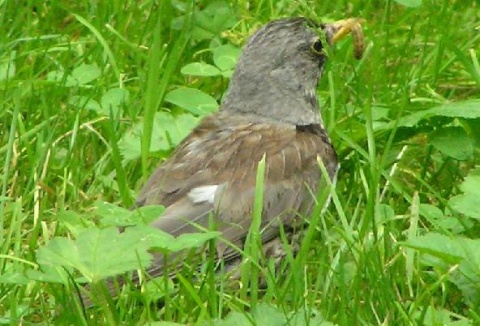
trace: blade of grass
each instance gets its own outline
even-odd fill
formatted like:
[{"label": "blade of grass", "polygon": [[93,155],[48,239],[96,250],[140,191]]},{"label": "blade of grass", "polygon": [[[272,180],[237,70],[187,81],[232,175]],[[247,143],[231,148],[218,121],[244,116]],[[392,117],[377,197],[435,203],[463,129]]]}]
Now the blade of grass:
[{"label": "blade of grass", "polygon": [[261,235],[260,230],[262,221],[264,190],[266,156],[264,155],[258,164],[257,169],[255,189],[255,194],[252,218],[251,224],[245,242],[245,261],[242,267],[242,275],[241,280],[243,288],[242,289],[242,298],[247,300],[248,293],[250,293],[250,308],[254,310],[258,303],[259,275],[259,262],[261,255]]},{"label": "blade of grass", "polygon": [[77,14],[72,14],[77,20],[91,31],[97,39],[102,46],[109,61],[114,71],[115,76],[118,78],[118,85],[122,84],[121,78],[121,74],[116,61],[115,56],[112,51],[106,40],[97,28],[94,27],[91,23],[81,16]]},{"label": "blade of grass", "polygon": [[114,118],[112,109],[110,113],[110,119],[106,122],[106,127],[109,137],[109,143],[111,151],[113,164],[114,164],[116,173],[116,178],[118,185],[118,189],[120,193],[122,200],[123,204],[127,207],[131,206],[133,201],[129,190],[126,173],[124,168],[122,164],[122,160],[119,148],[118,143],[116,128],[116,123],[118,126],[118,118]]},{"label": "blade of grass", "polygon": [[15,136],[17,132],[17,122],[20,116],[21,98],[20,91],[13,96],[14,102],[14,110],[12,113],[12,122],[10,127],[9,134],[7,149],[4,163],[2,179],[2,184],[0,200],[0,243],[4,243],[4,230],[5,222],[4,220],[5,216],[4,211],[6,205],[7,197],[7,188],[8,182],[10,175],[10,166],[13,153],[14,146]]},{"label": "blade of grass", "polygon": [[[157,21],[151,49],[148,60],[147,65],[148,74],[145,95],[145,102],[143,124],[143,132],[141,140],[141,153],[142,169],[143,175],[147,174],[148,161],[155,113],[160,106],[162,102],[171,79],[175,70],[178,66],[179,60],[190,38],[191,28],[193,20],[193,3],[189,5],[183,29],[173,42],[170,48],[164,46],[165,41],[161,37],[162,26],[165,24],[163,15],[159,15]],[[160,12],[166,4],[164,2],[160,2]]]}]

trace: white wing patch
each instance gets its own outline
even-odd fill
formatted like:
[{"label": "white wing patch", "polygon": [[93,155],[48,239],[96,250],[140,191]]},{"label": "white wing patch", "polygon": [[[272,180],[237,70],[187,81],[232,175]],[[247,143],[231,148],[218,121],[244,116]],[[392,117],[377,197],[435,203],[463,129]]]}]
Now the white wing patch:
[{"label": "white wing patch", "polygon": [[219,186],[217,185],[209,185],[207,186],[203,186],[195,188],[194,188],[187,194],[188,198],[192,200],[195,204],[206,202],[213,204],[215,199],[215,195],[217,190]]}]

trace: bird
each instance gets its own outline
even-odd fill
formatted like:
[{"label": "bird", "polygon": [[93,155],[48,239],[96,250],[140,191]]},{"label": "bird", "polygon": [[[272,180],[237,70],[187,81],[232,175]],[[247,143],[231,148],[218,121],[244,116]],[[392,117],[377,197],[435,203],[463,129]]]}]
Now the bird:
[{"label": "bird", "polygon": [[[353,31],[357,36],[361,20],[352,18],[328,24],[320,24],[303,17],[277,19],[266,24],[250,37],[241,54],[218,112],[204,119],[178,146],[171,157],[158,167],[140,191],[136,202],[137,206],[160,204],[165,206],[164,214],[152,222],[152,226],[175,236],[198,231],[198,226],[208,229],[209,219],[212,214],[217,230],[232,246],[217,242],[216,255],[226,263],[240,261],[240,253],[232,247],[243,248],[252,218],[256,174],[259,161],[265,156],[265,172],[264,195],[261,225],[261,240],[267,250],[283,255],[279,238],[279,226],[289,231],[297,228],[295,224],[299,216],[308,216],[312,211],[315,201],[314,195],[320,186],[324,187],[318,160],[322,161],[329,178],[335,180],[339,166],[337,155],[323,123],[316,93],[317,86],[323,72],[327,56],[325,49],[331,43]],[[146,270],[150,276],[158,276],[164,268],[162,255],[156,256],[153,266]]]},{"label": "bird", "polygon": [[[320,159],[330,180],[335,180],[339,167],[339,161],[322,119],[316,90],[327,60],[327,47],[354,29],[358,29],[358,20],[348,19],[324,25],[303,17],[277,19],[266,24],[251,36],[244,47],[218,111],[202,120],[183,140],[168,159],[153,172],[139,192],[136,202],[136,207],[161,204],[165,207],[163,214],[151,222],[151,226],[175,236],[199,231],[199,227],[207,229],[213,220],[216,229],[227,242],[216,242],[215,257],[227,266],[237,265],[242,259],[241,253],[237,248],[243,248],[252,220],[258,163],[265,157],[265,171],[263,205],[260,229],[264,253],[278,260],[285,256],[284,243],[279,239],[282,227],[292,240],[303,221],[301,217],[309,218],[315,204],[315,195],[320,187],[326,187],[319,164]],[[153,263],[145,272],[151,277],[162,276],[165,266],[164,255],[155,253]]]}]

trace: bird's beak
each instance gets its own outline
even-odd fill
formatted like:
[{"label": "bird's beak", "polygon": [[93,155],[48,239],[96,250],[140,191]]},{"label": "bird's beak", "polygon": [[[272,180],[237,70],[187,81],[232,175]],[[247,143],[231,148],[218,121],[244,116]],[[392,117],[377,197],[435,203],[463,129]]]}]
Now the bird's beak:
[{"label": "bird's beak", "polygon": [[364,50],[364,38],[362,24],[366,21],[361,18],[348,18],[331,23],[325,24],[323,29],[324,29],[328,43],[332,45],[342,39],[347,35],[352,34],[353,39],[354,43],[354,50],[355,56],[358,60],[362,57]]}]

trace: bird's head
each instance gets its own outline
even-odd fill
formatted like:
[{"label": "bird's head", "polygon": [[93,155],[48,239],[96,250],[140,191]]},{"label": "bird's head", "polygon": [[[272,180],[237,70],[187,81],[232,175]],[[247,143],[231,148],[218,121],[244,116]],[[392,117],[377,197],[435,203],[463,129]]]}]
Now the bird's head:
[{"label": "bird's head", "polygon": [[350,32],[353,25],[353,19],[327,24],[318,24],[305,18],[290,18],[273,21],[267,24],[251,36],[244,48],[232,77],[229,88],[222,104],[222,109],[233,110],[270,120],[299,125],[305,125],[321,123],[316,92],[318,82],[322,74],[327,55],[325,48]]}]

